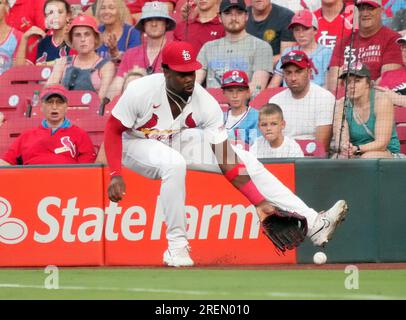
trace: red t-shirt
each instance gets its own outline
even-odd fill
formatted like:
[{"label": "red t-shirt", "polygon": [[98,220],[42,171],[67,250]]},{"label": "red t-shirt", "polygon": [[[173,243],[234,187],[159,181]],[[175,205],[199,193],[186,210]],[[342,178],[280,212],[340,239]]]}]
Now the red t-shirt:
[{"label": "red t-shirt", "polygon": [[384,26],[378,32],[371,37],[365,38],[361,37],[358,32],[355,33],[351,53],[350,50],[351,37],[346,37],[341,44],[335,46],[330,64],[330,67],[347,65],[349,62],[360,61],[367,65],[371,73],[371,79],[375,80],[380,77],[382,66],[388,64],[403,64],[400,47],[395,41],[401,36],[396,32]]},{"label": "red t-shirt", "polygon": [[74,125],[67,128],[59,128],[55,133],[51,135],[51,129],[41,126],[26,131],[17,138],[12,144],[9,149],[4,155],[2,159],[13,165],[17,164],[17,159],[21,157],[23,165],[50,164],[69,164],[94,163],[96,156],[93,144],[87,133],[82,129]]},{"label": "red t-shirt", "polygon": [[[43,8],[45,0],[16,0],[15,4],[10,9],[6,19],[7,24],[24,33],[33,26],[37,26],[43,30],[45,30],[45,20]],[[26,56],[29,60],[35,63],[37,52],[37,46],[41,38],[33,36],[29,39],[27,51]]]},{"label": "red t-shirt", "polygon": [[209,21],[203,23],[199,21],[198,16],[194,21],[189,22],[187,26],[185,21],[178,23],[174,32],[174,40],[183,41],[187,40],[193,45],[195,49],[199,52],[201,48],[206,42],[214,40],[221,38],[225,36],[225,32],[224,27],[221,22],[218,16]]},{"label": "red t-shirt", "polygon": [[149,67],[152,68],[153,73],[157,73],[162,72],[161,63],[162,65],[162,49],[153,62],[150,62],[147,55],[146,48],[147,44],[144,43],[140,45],[129,49],[125,52],[123,56],[116,75],[120,77],[124,77],[125,73],[126,73],[130,70],[136,66],[146,69]]},{"label": "red t-shirt", "polygon": [[345,37],[351,35],[352,29],[354,10],[354,4],[349,4],[344,6],[339,15],[331,22],[325,19],[322,14],[322,10],[321,8],[315,11],[314,13],[318,21],[319,26],[318,31],[316,35],[316,41],[320,44],[329,47],[333,49],[336,43],[338,43]]}]

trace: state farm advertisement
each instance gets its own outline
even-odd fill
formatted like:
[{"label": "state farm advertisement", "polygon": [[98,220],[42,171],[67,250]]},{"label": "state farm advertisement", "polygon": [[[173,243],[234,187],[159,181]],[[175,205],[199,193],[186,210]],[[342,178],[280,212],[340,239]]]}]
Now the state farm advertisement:
[{"label": "state farm advertisement", "polygon": [[[13,168],[0,170],[0,266],[44,266],[52,264],[60,266],[139,265],[162,265],[162,256],[167,246],[165,235],[165,219],[159,199],[160,181],[147,179],[129,170],[124,171],[127,190],[124,200],[118,203],[109,202],[105,191],[109,179],[106,168],[96,167],[58,168],[49,166],[48,168]],[[188,171],[186,185],[187,194],[186,199],[187,229],[192,249],[191,255],[197,265],[271,264],[276,263],[296,263],[295,250],[282,255],[278,254],[269,240],[263,235],[253,206],[221,175],[192,171]],[[277,164],[265,166],[286,185],[294,191],[294,164]]]}]

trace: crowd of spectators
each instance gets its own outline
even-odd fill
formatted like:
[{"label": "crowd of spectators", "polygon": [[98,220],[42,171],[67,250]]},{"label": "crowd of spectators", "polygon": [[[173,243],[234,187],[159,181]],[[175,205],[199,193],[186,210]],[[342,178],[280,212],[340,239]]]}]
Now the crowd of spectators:
[{"label": "crowd of spectators", "polygon": [[[231,139],[242,141],[249,148],[255,145],[255,153],[275,157],[302,156],[294,139],[315,139],[336,157],[394,157],[398,155],[396,131],[394,125],[394,106],[406,107],[406,3],[401,0],[189,0],[87,0],[0,0],[0,76],[13,66],[33,64],[50,66],[53,70],[44,87],[62,86],[67,90],[83,90],[96,92],[102,102],[114,104],[125,89],[129,81],[148,75],[161,72],[162,50],[168,42],[180,40],[190,42],[197,51],[202,68],[196,72],[196,81],[209,90],[217,88],[223,92],[230,109],[224,112],[224,121]],[[265,90],[282,87],[286,89],[270,98],[259,112],[250,106],[250,101]],[[0,111],[0,127],[4,116]],[[362,130],[365,136],[361,139],[359,135]]]}]

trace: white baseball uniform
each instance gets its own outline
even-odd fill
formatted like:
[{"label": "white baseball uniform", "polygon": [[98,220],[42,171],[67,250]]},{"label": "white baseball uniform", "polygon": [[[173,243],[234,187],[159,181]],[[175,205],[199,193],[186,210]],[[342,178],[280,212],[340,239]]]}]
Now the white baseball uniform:
[{"label": "white baseball uniform", "polygon": [[[163,74],[155,74],[132,81],[129,85],[112,111],[112,115],[130,130],[123,133],[123,165],[144,176],[154,179],[161,179],[160,199],[167,225],[167,237],[169,249],[183,248],[188,242],[186,236],[185,192],[185,178],[187,168],[197,170],[221,173],[210,144],[219,144],[227,139],[227,132],[223,124],[223,115],[219,104],[203,87],[196,83],[193,93],[181,114],[174,120],[166,93],[165,78]],[[307,218],[309,229],[311,228],[317,215],[316,211],[310,208],[275,177],[250,153],[232,146],[234,151],[245,165],[248,173],[259,191],[267,200],[284,210],[297,212]]]}]

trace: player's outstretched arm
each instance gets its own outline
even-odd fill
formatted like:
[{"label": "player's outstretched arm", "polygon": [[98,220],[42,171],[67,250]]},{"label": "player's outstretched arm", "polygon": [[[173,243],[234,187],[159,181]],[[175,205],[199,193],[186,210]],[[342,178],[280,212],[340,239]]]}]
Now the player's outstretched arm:
[{"label": "player's outstretched arm", "polygon": [[110,171],[111,180],[108,189],[108,195],[110,200],[114,202],[121,201],[125,192],[126,188],[125,183],[121,175],[121,171],[122,165],[121,166],[122,152],[122,134],[127,128],[116,118],[111,114],[106,124],[104,142],[107,161],[109,165]]},{"label": "player's outstretched arm", "polygon": [[[256,206],[258,215],[261,220],[274,211],[274,207],[262,196],[251,179],[244,165],[232,148],[230,143],[227,138],[224,142],[213,146],[216,157],[220,168],[225,177],[229,180],[231,184],[247,197],[250,202]],[[216,152],[216,150],[222,150],[222,152]]]},{"label": "player's outstretched arm", "polygon": [[251,203],[255,205],[258,217],[261,223],[262,229],[264,233],[280,251],[284,252],[288,249],[292,249],[298,246],[304,240],[307,233],[307,223],[305,217],[293,212],[289,212],[276,207],[261,194],[252,180],[247,171],[244,163],[237,157],[228,140],[219,145],[215,145],[215,148],[223,148],[224,152],[215,152],[220,168],[225,176]]}]

